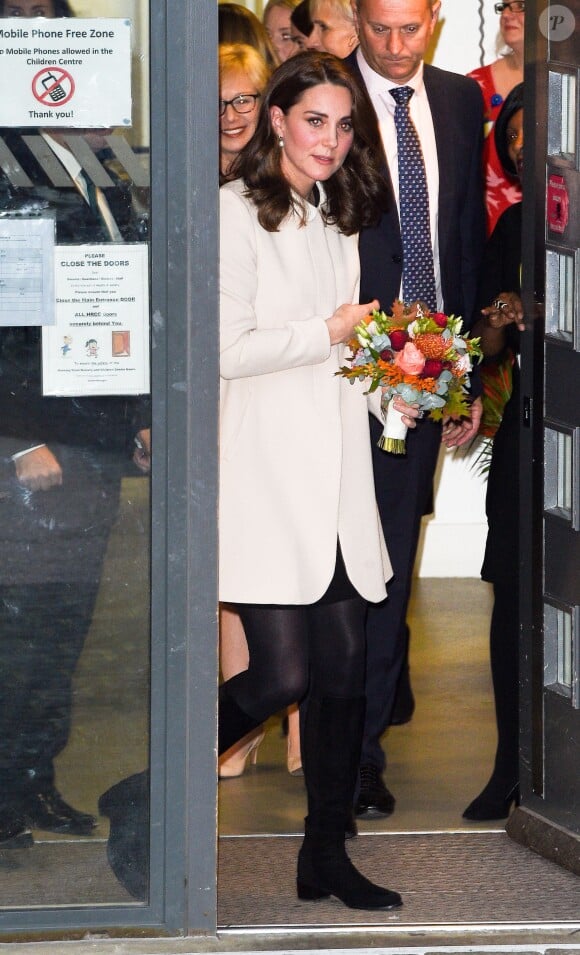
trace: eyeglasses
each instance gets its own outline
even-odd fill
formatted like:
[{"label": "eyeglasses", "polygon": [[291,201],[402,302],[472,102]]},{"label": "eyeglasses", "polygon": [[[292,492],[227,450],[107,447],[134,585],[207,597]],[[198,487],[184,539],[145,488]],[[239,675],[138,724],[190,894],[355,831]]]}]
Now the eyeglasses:
[{"label": "eyeglasses", "polygon": [[240,114],[244,114],[252,112],[256,108],[257,101],[260,97],[260,94],[240,94],[230,100],[219,100],[219,115],[223,116],[228,106],[231,105],[236,112]]},{"label": "eyeglasses", "polygon": [[511,13],[523,13],[525,10],[525,0],[507,0],[507,2],[503,2],[495,3],[494,10],[496,14],[502,14],[506,9]]}]

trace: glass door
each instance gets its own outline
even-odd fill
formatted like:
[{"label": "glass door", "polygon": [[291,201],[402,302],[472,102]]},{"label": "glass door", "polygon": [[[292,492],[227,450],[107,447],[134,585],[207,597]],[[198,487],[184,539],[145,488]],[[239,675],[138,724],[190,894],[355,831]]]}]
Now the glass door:
[{"label": "glass door", "polygon": [[102,929],[181,935],[215,933],[215,899],[206,887],[215,883],[216,532],[217,303],[217,131],[215,125],[217,12],[212,2],[125,0],[0,0],[0,72],[7,95],[0,109],[0,687],[0,927],[3,938],[46,931],[56,935]]},{"label": "glass door", "polygon": [[[576,211],[580,202],[579,97],[580,42],[574,25],[580,12],[578,0],[563,7],[532,3],[526,10],[529,44],[525,92],[526,156],[523,233],[525,301],[528,326],[522,356],[523,383],[522,430],[522,663],[524,731],[522,741],[523,806],[508,822],[509,834],[580,873],[580,779],[577,768],[580,757],[580,512],[580,405],[577,389],[580,372],[580,305],[578,274],[580,247],[580,225]],[[536,193],[535,205],[525,200]]]}]

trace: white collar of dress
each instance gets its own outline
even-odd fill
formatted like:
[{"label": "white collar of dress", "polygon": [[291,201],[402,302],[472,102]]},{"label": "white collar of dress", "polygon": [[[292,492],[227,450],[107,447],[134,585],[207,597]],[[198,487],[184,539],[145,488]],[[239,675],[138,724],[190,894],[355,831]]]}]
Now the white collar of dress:
[{"label": "white collar of dress", "polygon": [[318,214],[326,199],[326,194],[323,183],[316,181],[313,186],[311,193],[307,199],[305,199],[294,191],[293,194],[299,204],[303,207],[307,221],[312,221]]}]

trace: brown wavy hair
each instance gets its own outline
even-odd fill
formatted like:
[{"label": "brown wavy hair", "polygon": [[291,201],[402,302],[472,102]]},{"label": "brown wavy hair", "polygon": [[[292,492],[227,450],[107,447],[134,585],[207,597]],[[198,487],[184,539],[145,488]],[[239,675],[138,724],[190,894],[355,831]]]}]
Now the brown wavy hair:
[{"label": "brown wavy hair", "polygon": [[375,114],[366,91],[344,63],[334,55],[313,51],[304,51],[285,61],[272,75],[262,97],[256,131],[252,139],[235,160],[232,167],[232,177],[244,179],[247,195],[257,207],[259,222],[266,231],[275,232],[291,211],[296,212],[305,224],[305,208],[297,201],[281,168],[281,151],[270,118],[270,108],[277,105],[286,115],[308,89],[323,84],[342,86],[350,92],[352,99],[353,144],[342,166],[323,184],[327,199],[321,211],[326,222],[337,226],[341,233],[351,235],[366,226],[374,225],[390,202],[390,191],[382,172],[385,161]]}]

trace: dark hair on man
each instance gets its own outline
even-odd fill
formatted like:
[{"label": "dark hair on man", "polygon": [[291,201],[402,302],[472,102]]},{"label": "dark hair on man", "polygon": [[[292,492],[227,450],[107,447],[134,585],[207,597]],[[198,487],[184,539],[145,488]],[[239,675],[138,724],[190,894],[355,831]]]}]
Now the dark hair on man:
[{"label": "dark hair on man", "polygon": [[323,183],[327,199],[321,211],[326,223],[337,225],[341,233],[351,235],[365,226],[374,225],[389,204],[389,190],[381,169],[384,160],[376,116],[365,91],[344,63],[331,54],[312,51],[304,51],[288,59],[274,72],[263,94],[256,131],[252,139],[235,160],[232,169],[232,178],[242,178],[247,188],[246,193],[258,208],[258,219],[263,228],[271,232],[276,231],[285,217],[292,211],[301,213],[305,223],[305,209],[298,204],[281,169],[281,150],[270,119],[270,107],[277,106],[286,114],[297,104],[307,90],[322,84],[341,86],[350,92],[352,99],[351,116],[354,134],[352,146],[341,168]]},{"label": "dark hair on man", "polygon": [[503,168],[506,173],[513,177],[518,177],[518,172],[513,162],[509,156],[507,138],[507,127],[513,115],[518,111],[523,108],[523,83],[518,83],[511,91],[506,98],[503,104],[494,126],[494,134],[497,153]]},{"label": "dark hair on man", "polygon": [[309,0],[302,0],[292,11],[290,17],[291,22],[303,35],[308,37],[312,33],[313,27],[313,23],[310,15],[309,4]]}]

